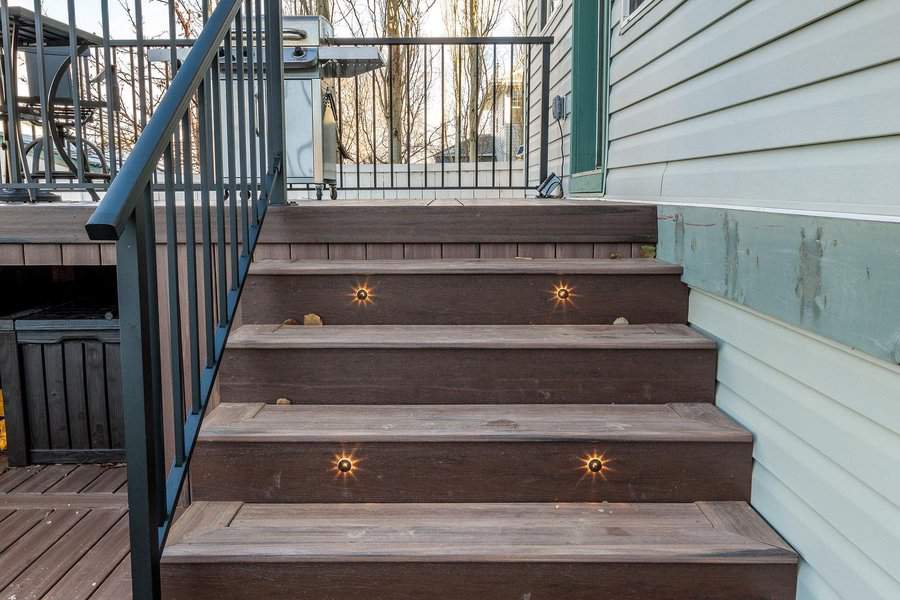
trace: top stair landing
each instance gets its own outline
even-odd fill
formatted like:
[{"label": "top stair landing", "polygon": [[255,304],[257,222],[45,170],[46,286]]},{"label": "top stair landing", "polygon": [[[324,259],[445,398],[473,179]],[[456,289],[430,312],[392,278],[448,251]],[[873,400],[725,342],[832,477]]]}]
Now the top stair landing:
[{"label": "top stair landing", "polygon": [[495,242],[499,243],[544,242],[622,242],[655,243],[657,235],[656,207],[652,206],[594,201],[492,200],[454,200],[302,202],[296,205],[270,208],[263,234],[263,244],[286,240],[292,243],[349,242],[389,243],[394,242]]}]

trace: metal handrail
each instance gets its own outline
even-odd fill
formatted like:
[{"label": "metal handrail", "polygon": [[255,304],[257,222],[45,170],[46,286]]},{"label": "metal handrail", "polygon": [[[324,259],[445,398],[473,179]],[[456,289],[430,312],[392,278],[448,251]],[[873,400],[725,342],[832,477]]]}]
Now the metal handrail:
[{"label": "metal handrail", "polygon": [[[280,165],[284,150],[282,89],[281,0],[220,0],[180,67],[172,60],[178,70],[128,157],[85,227],[92,240],[116,240],[116,254],[126,458],[127,466],[133,600],[161,599],[160,559],[183,493],[189,467],[268,206],[283,202],[286,188]],[[175,53],[175,5],[169,2],[170,46]],[[157,239],[156,222],[162,212],[165,234]],[[183,212],[176,202],[176,178],[183,195]],[[157,262],[165,255],[165,274],[158,277]],[[161,186],[164,206],[156,206],[156,195]],[[172,440],[172,457],[166,456],[166,439]],[[161,330],[162,314],[167,314],[168,331]],[[171,429],[166,427],[163,413],[171,414]],[[255,52],[243,52],[244,45],[254,47]],[[161,375],[168,368],[168,381]]]}]

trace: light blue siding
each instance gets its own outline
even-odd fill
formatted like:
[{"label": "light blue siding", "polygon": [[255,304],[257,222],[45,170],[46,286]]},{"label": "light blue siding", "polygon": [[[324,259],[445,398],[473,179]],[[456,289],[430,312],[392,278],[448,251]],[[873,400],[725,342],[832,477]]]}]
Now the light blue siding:
[{"label": "light blue siding", "polygon": [[780,0],[663,0],[620,36],[614,29],[610,100],[608,197],[678,204],[706,204],[859,214],[895,219],[900,218],[900,196],[885,193],[886,186],[896,186],[900,174],[900,83],[900,45],[895,42],[900,25],[900,4],[894,0],[818,0],[814,2],[784,2]]},{"label": "light blue siding", "polygon": [[690,323],[717,339],[720,344],[717,405],[754,433],[753,505],[803,556],[797,597],[806,600],[884,600],[900,598],[900,510],[900,480],[896,475],[900,470],[900,369],[788,326],[710,294],[694,291],[691,296]]},{"label": "light blue siding", "polygon": [[[798,600],[896,600],[900,594],[900,282],[900,1],[888,0],[650,0],[650,8],[624,26],[619,22],[622,0],[613,1],[607,198],[660,204],[659,258],[685,265],[684,280],[692,287],[690,322],[719,341],[717,404],[755,434],[752,505],[801,553]],[[566,81],[565,64],[558,64],[556,81]]]}]

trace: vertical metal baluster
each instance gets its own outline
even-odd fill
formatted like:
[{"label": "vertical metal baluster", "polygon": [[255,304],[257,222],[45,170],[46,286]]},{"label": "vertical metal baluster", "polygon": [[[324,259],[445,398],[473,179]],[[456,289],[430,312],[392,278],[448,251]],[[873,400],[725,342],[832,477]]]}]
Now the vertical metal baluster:
[{"label": "vertical metal baluster", "polygon": [[461,144],[460,138],[463,131],[461,117],[461,100],[463,91],[462,86],[462,67],[463,45],[457,45],[457,85],[460,87],[456,94],[457,106],[457,122],[456,141],[457,145],[456,152],[456,156],[458,179],[458,186],[462,189],[462,177]]},{"label": "vertical metal baluster", "polygon": [[138,112],[139,108],[139,104],[137,88],[137,83],[135,79],[136,68],[135,57],[136,48],[128,48],[129,58],[129,73],[131,77],[131,90],[132,110],[133,138],[131,141],[132,146],[135,143],[139,134],[139,117]]},{"label": "vertical metal baluster", "polygon": [[[541,137],[539,175],[539,181],[544,181],[548,175],[549,163],[549,116],[551,60],[551,49],[550,44],[544,44],[542,48],[541,67],[541,101],[540,105],[541,123]],[[560,177],[564,177],[564,173],[560,173]]]},{"label": "vertical metal baluster", "polygon": [[123,405],[126,447],[132,587],[135,600],[157,600],[160,596],[159,561],[161,552],[158,529],[165,511],[165,480],[162,441],[164,436],[161,409],[159,338],[159,323],[157,305],[155,240],[152,192],[148,185],[117,243],[117,258],[118,304],[120,315]]},{"label": "vertical metal baluster", "polygon": [[247,71],[247,133],[249,149],[249,164],[250,176],[249,193],[251,224],[255,228],[259,223],[259,217],[257,208],[258,190],[258,171],[256,133],[255,91],[254,89],[255,75],[253,58],[254,48],[253,19],[253,0],[245,0],[247,44],[245,48],[247,56],[245,63]]},{"label": "vertical metal baluster", "polygon": [[[176,39],[176,25],[175,0],[168,0],[169,38],[168,42],[170,59],[167,68],[167,77],[166,88],[167,90],[179,69],[178,61]],[[174,134],[174,157],[176,168],[175,173],[176,185],[181,186],[183,182],[182,170],[184,166],[184,158],[182,155],[182,147],[179,130],[176,128]],[[152,68],[150,68],[148,62],[148,69],[151,73],[152,78]],[[152,95],[152,84],[150,87]]]},{"label": "vertical metal baluster", "polygon": [[81,89],[78,39],[76,27],[75,4],[75,0],[68,0],[69,38],[69,44],[71,79],[73,102],[75,138],[75,145],[78,156],[76,164],[76,172],[79,183],[85,182],[85,169],[87,162],[84,152],[80,95]]},{"label": "vertical metal baluster", "polygon": [[523,98],[526,99],[524,107],[525,116],[524,121],[523,141],[524,145],[523,165],[524,183],[526,187],[529,185],[530,175],[530,156],[531,142],[530,138],[531,124],[531,103],[529,97],[531,92],[532,78],[531,74],[532,68],[532,45],[527,45],[526,50],[527,54],[525,71],[523,74],[523,86],[526,86]]},{"label": "vertical metal baluster", "polygon": [[[115,111],[116,118],[114,119],[115,149],[117,161],[116,160],[117,170],[121,169],[123,159],[122,142],[122,116],[125,112],[120,102]],[[117,65],[118,64],[119,52],[117,48],[112,48],[112,58],[115,69],[114,74],[115,85],[118,86],[119,80]]]},{"label": "vertical metal baluster", "polygon": [[360,133],[359,102],[359,76],[357,73],[354,77],[354,106],[355,128],[356,158],[356,187],[361,188],[360,175]]},{"label": "vertical metal baluster", "polygon": [[[263,40],[264,34],[262,12],[262,0],[256,0],[256,62],[257,84],[257,95],[256,102],[258,113],[257,127],[258,133],[259,167],[260,182],[264,193],[267,186],[267,175],[270,164],[267,152],[266,90],[264,81],[266,65],[265,56],[263,50]],[[265,198],[266,203],[269,198]]]},{"label": "vertical metal baluster", "polygon": [[45,181],[49,184],[54,183],[55,148],[51,137],[48,116],[48,90],[44,48],[43,29],[42,0],[34,0],[35,22],[35,40],[36,58],[38,66],[38,86],[44,151],[45,169]]},{"label": "vertical metal baluster", "polygon": [[422,44],[423,56],[423,85],[424,89],[423,116],[424,123],[423,128],[423,169],[424,187],[428,189],[428,151],[429,147],[428,140],[428,105],[429,93],[428,60],[430,53],[430,46],[426,44]]},{"label": "vertical metal baluster", "polygon": [[[475,92],[474,96],[476,104],[474,108],[475,121],[474,124],[475,129],[474,133],[474,188],[479,188],[479,170],[480,148],[480,115],[479,106],[480,84],[481,48],[480,44],[475,44],[475,54],[476,65],[474,73],[475,77]],[[468,110],[473,111],[472,106]],[[471,161],[473,157],[469,157]]]},{"label": "vertical metal baluster", "polygon": [[175,465],[179,467],[185,464],[185,449],[183,425],[184,421],[184,388],[182,336],[180,304],[180,290],[176,201],[174,185],[174,173],[175,169],[171,139],[164,150],[164,190],[165,201],[168,298],[171,383],[173,404],[174,428]]},{"label": "vertical metal baluster", "polygon": [[230,224],[230,232],[231,280],[229,289],[238,290],[239,264],[237,197],[238,193],[236,172],[237,168],[235,158],[235,137],[234,126],[235,122],[234,105],[234,90],[232,44],[232,32],[226,33],[225,42],[226,96],[226,122],[225,129],[227,141],[227,168],[229,188],[228,193]]},{"label": "vertical metal baluster", "polygon": [[12,70],[13,61],[18,59],[11,58],[12,50],[11,29],[10,25],[8,4],[7,0],[1,0],[0,5],[0,26],[2,26],[2,35],[4,62],[3,66],[4,70],[3,82],[7,88],[4,92],[6,105],[5,130],[5,137],[9,138],[7,142],[9,153],[9,171],[7,175],[10,183],[21,183],[19,179],[20,172],[19,149],[18,145],[19,135],[19,125],[17,117],[17,86],[18,82],[14,80]]},{"label": "vertical metal baluster", "polygon": [[390,177],[390,187],[395,188],[394,177],[394,162],[395,126],[393,117],[394,115],[393,107],[394,103],[393,94],[393,70],[394,66],[393,59],[393,45],[389,45],[389,70],[388,74],[389,78],[388,90],[389,100],[389,155]]},{"label": "vertical metal baluster", "polygon": [[209,110],[211,77],[208,69],[202,84],[198,91],[198,110],[199,132],[198,148],[200,179],[202,246],[202,262],[204,295],[206,368],[210,368],[214,365],[215,353],[215,335],[212,263],[210,198],[210,118]]},{"label": "vertical metal baluster", "polygon": [[[210,154],[213,150],[210,141],[210,88],[213,84],[211,68],[207,68],[203,83],[198,91],[198,104],[199,138],[198,142],[201,198],[201,221],[203,250],[202,254],[204,295],[206,356],[205,367],[210,370],[215,365],[215,306],[213,278],[213,267],[210,195],[211,191]],[[201,8],[204,27],[208,19],[208,0],[202,0]]]},{"label": "vertical metal baluster", "polygon": [[509,92],[510,112],[508,116],[509,122],[508,140],[507,144],[508,148],[508,178],[509,180],[508,187],[513,189],[513,157],[514,151],[513,128],[513,112],[515,88],[514,83],[514,66],[515,44],[510,44],[510,57]]},{"label": "vertical metal baluster", "polygon": [[265,46],[265,65],[268,75],[266,82],[266,131],[267,155],[273,167],[270,188],[271,197],[267,198],[267,204],[277,204],[282,205],[287,202],[287,184],[284,129],[285,115],[283,80],[282,31],[282,6],[280,2],[272,1],[266,5],[264,17],[267,42]]},{"label": "vertical metal baluster", "polygon": [[147,61],[143,28],[142,7],[142,0],[135,0],[135,18],[137,43],[136,48],[137,52],[138,76],[138,96],[140,112],[140,117],[141,131],[146,127],[147,119],[147,107],[145,65]]},{"label": "vertical metal baluster", "polygon": [[445,44],[441,44],[440,48],[441,62],[441,143],[440,149],[441,155],[441,189],[445,188],[445,175],[446,149],[446,126],[445,103]]},{"label": "vertical metal baluster", "polygon": [[377,142],[376,111],[376,105],[378,100],[376,72],[372,71],[371,75],[372,81],[372,136],[373,176],[373,185],[374,189],[378,190],[378,181],[377,172],[378,158],[377,154],[378,150]]},{"label": "vertical metal baluster", "polygon": [[407,188],[411,188],[411,160],[412,156],[411,137],[411,113],[410,90],[411,64],[411,46],[405,46],[406,60],[405,93],[406,117],[406,130],[407,162]]},{"label": "vertical metal baluster", "polygon": [[[342,133],[342,92],[341,79],[343,78],[337,77],[337,113],[336,117],[337,121],[337,125],[336,129],[338,133],[338,147],[340,148],[343,142]],[[343,154],[339,152],[339,185],[342,189],[344,186],[344,161]]]},{"label": "vertical metal baluster", "polygon": [[[155,104],[153,91],[154,89],[154,64],[148,60],[147,69],[148,106],[149,116],[152,118],[155,111]],[[154,170],[152,178],[154,184],[158,185],[159,177],[157,170]],[[168,65],[164,65],[164,72],[168,71]],[[165,81],[165,75],[163,77]]]},{"label": "vertical metal baluster", "polygon": [[221,85],[222,79],[218,55],[213,64],[213,73],[216,78],[212,90],[213,115],[212,136],[212,149],[214,160],[214,178],[216,190],[217,265],[218,309],[218,321],[219,327],[224,327],[227,320],[227,258],[226,231],[225,198],[225,176],[223,166],[223,156],[221,102]]},{"label": "vertical metal baluster", "polygon": [[191,390],[191,403],[193,414],[199,414],[201,401],[200,390],[199,328],[198,311],[198,301],[196,255],[197,250],[196,239],[195,212],[193,176],[192,133],[191,111],[189,106],[182,119],[182,134],[184,169],[184,199],[186,264],[188,324]]},{"label": "vertical metal baluster", "polygon": [[[108,160],[106,133],[104,116],[105,108],[103,103],[98,110],[98,114],[97,123],[95,127],[100,139],[99,147],[101,151],[104,160]],[[103,65],[105,64],[101,59],[99,48],[94,48],[93,57],[97,69],[98,75],[95,79],[95,91],[99,105],[103,97],[103,92],[100,79],[100,75],[104,70]]]},{"label": "vertical metal baluster", "polygon": [[242,20],[242,15],[239,10],[235,19],[235,50],[237,61],[236,67],[237,83],[237,100],[238,104],[237,111],[239,146],[240,200],[242,237],[241,256],[249,256],[249,248],[250,234],[248,216],[248,205],[247,201],[249,193],[248,186],[247,169],[248,163],[247,142],[246,106],[244,79],[245,62]]},{"label": "vertical metal baluster", "polygon": [[492,91],[492,146],[491,169],[491,187],[496,187],[496,111],[497,89],[497,58],[496,53],[497,47],[494,43],[492,46],[492,76],[493,82]]}]

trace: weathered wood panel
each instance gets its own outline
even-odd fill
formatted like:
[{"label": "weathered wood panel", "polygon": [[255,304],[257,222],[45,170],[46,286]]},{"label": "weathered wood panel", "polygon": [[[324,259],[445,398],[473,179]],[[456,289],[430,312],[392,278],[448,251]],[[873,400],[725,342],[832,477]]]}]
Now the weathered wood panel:
[{"label": "weathered wood panel", "polygon": [[[305,313],[319,314],[327,324],[516,324],[611,323],[620,316],[632,323],[684,323],[687,319],[687,288],[681,283],[679,274],[606,274],[586,275],[566,272],[538,274],[507,274],[494,272],[459,274],[382,274],[359,267],[337,275],[252,275],[246,284],[242,312],[245,323],[280,323],[290,318],[300,321]],[[360,303],[353,294],[359,285],[364,285],[371,301]],[[570,296],[561,301],[555,291],[559,285]]]},{"label": "weathered wood panel", "polygon": [[274,403],[277,398],[286,397],[297,403],[317,404],[438,403],[631,403],[710,402],[714,394],[715,350],[614,350],[468,349],[320,349],[239,349],[233,347],[226,353],[220,377],[220,392],[223,401]]},{"label": "weathered wood panel", "polygon": [[720,209],[660,207],[660,259],[685,266],[684,281],[693,287],[713,293],[796,326],[856,348],[888,362],[900,363],[900,280],[900,248],[896,243],[899,225],[892,223],[782,215]]},{"label": "weathered wood panel", "polygon": [[655,208],[622,203],[579,203],[443,206],[332,205],[273,207],[267,218],[261,243],[317,244],[416,243],[430,244],[447,243],[497,243],[654,242],[656,237]]},{"label": "weathered wood panel", "polygon": [[[276,596],[301,588],[310,599],[348,600],[374,588],[393,599],[411,600],[425,597],[446,600],[463,597],[560,598],[586,600],[601,597],[638,600],[660,596],[674,600],[713,598],[725,600],[791,600],[795,597],[796,555],[782,545],[772,545],[770,536],[756,537],[765,524],[743,503],[739,522],[718,518],[715,526],[705,514],[716,511],[717,503],[636,505],[611,503],[598,510],[597,505],[547,504],[491,505],[455,504],[433,505],[243,505],[236,513],[232,503],[198,503],[190,511],[212,513],[206,519],[192,515],[175,534],[161,564],[164,591],[170,599],[246,600],[261,593]],[[360,535],[348,545],[348,529]],[[252,554],[237,554],[239,547],[251,548]],[[237,577],[244,585],[233,585]]]}]

